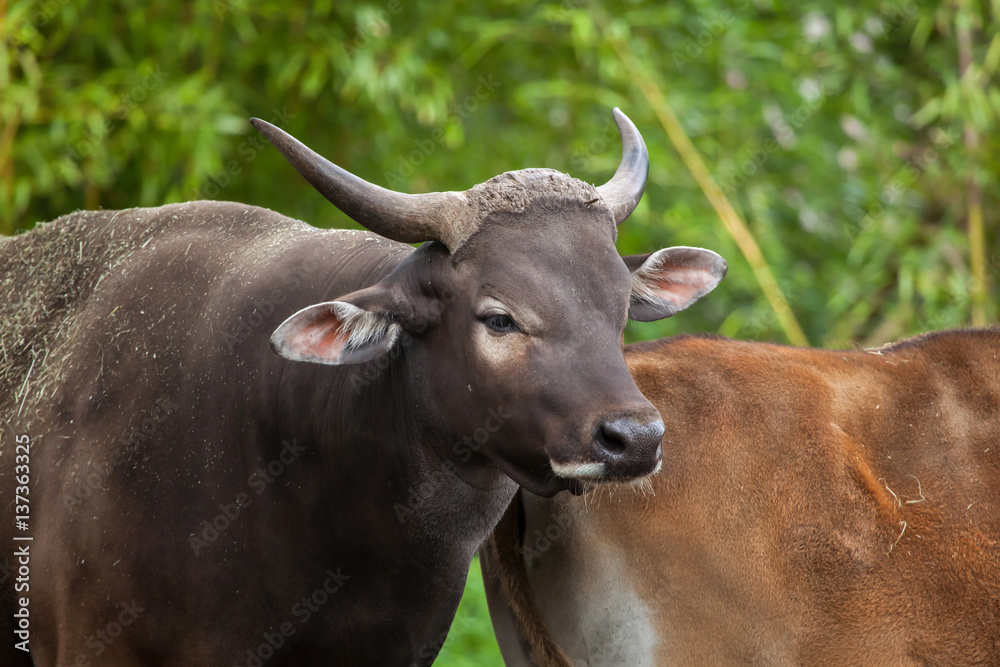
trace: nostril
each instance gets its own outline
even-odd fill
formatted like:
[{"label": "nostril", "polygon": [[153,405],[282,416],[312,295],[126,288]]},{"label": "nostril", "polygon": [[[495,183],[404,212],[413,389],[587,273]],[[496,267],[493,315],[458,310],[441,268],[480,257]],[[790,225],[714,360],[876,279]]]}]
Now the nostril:
[{"label": "nostril", "polygon": [[595,442],[609,454],[619,457],[631,450],[638,455],[647,455],[655,451],[654,456],[658,459],[662,454],[661,440],[664,433],[664,426],[662,421],[658,420],[654,422],[643,424],[637,423],[629,419],[620,419],[613,421],[603,421],[599,423],[595,435]]},{"label": "nostril", "polygon": [[601,422],[598,427],[595,436],[595,440],[600,447],[610,454],[617,456],[624,454],[627,448],[627,435],[620,427],[618,422],[609,423],[607,422]]},{"label": "nostril", "polygon": [[663,455],[662,438],[665,429],[662,420],[647,422],[641,422],[628,418],[599,420],[593,431],[593,441],[590,448],[592,462],[600,465],[604,478],[609,479],[627,480],[653,473],[660,469]]}]

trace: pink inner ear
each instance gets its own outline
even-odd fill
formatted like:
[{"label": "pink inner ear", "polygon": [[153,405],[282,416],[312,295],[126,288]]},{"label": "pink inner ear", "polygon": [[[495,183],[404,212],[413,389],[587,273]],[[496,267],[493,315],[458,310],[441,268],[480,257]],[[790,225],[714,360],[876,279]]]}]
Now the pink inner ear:
[{"label": "pink inner ear", "polygon": [[670,303],[680,307],[687,305],[711,289],[714,285],[714,276],[708,271],[701,269],[673,267],[662,271],[642,276],[643,281],[649,289],[659,297]]},{"label": "pink inner ear", "polygon": [[289,347],[304,356],[311,356],[328,359],[336,358],[341,355],[348,341],[349,337],[336,313],[331,310],[304,327],[288,336],[286,340]]}]

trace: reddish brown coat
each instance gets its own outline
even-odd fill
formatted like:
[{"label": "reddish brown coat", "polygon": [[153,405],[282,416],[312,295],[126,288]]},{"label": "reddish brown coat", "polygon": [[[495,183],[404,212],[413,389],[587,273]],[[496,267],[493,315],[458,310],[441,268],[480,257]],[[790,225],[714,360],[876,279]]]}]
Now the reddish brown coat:
[{"label": "reddish brown coat", "polygon": [[[510,664],[523,664],[522,636],[535,650],[536,664],[565,665],[566,655],[552,649],[551,637],[580,665],[615,664],[628,646],[613,646],[616,623],[626,623],[614,602],[586,592],[601,589],[586,564],[613,552],[619,581],[652,629],[651,649],[641,654],[653,664],[958,665],[1000,664],[1000,343],[1000,329],[939,332],[871,351],[827,351],[691,336],[629,346],[626,357],[638,386],[660,411],[666,426],[662,471],[651,479],[654,493],[603,487],[584,498],[543,499],[521,492],[520,513],[510,510],[496,533],[485,563],[491,606],[501,646]],[[602,640],[591,628],[607,627]]]}]

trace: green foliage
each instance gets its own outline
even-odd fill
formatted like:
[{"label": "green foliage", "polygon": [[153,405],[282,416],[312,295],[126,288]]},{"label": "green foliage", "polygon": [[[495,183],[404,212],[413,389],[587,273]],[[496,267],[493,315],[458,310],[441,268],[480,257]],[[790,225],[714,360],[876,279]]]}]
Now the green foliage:
[{"label": "green foliage", "polygon": [[[1000,49],[995,3],[884,2],[787,4],[769,0],[587,3],[583,0],[552,2],[418,3],[411,0],[359,3],[208,0],[192,3],[128,0],[11,0],[2,29],[0,89],[0,228],[9,233],[81,207],[126,208],[199,198],[231,199],[266,206],[322,226],[351,226],[253,133],[246,119],[253,115],[277,122],[338,163],[376,182],[409,192],[465,188],[508,169],[547,165],[598,183],[614,170],[619,149],[608,107],[620,104],[643,131],[653,159],[647,196],[620,236],[622,252],[640,252],[671,244],[704,245],[728,257],[731,274],[712,297],[677,319],[634,327],[631,338],[648,338],[690,330],[717,330],[732,336],[782,340],[781,330],[754,277],[608,41],[622,36],[660,86],[720,185],[746,221],[813,344],[876,343],[908,333],[966,323],[970,313],[966,189],[968,178],[976,178],[984,190],[987,283],[998,274],[996,185]],[[960,76],[958,27],[971,29],[972,66]],[[979,144],[970,151],[961,138],[966,125],[979,130]]]},{"label": "green foliage", "polygon": [[[149,206],[198,198],[229,199],[268,207],[320,226],[354,226],[307,185],[248,125],[250,115],[274,121],[340,165],[372,181],[409,192],[467,188],[505,170],[546,165],[596,183],[609,178],[620,151],[609,108],[620,105],[644,133],[653,161],[646,196],[621,230],[619,248],[624,253],[646,252],[672,244],[714,248],[729,260],[731,271],[721,287],[689,311],[663,322],[630,326],[631,341],[690,331],[716,331],[735,337],[782,341],[785,336],[752,271],[699,188],[612,43],[624,42],[658,86],[727,197],[745,220],[811,343],[830,346],[875,344],[920,331],[969,324],[972,292],[995,294],[1000,268],[997,172],[1000,165],[1000,38],[997,1],[863,0],[851,3],[744,0],[485,2],[208,0],[181,3],[162,0],[0,0],[0,232],[12,233],[79,208]],[[480,595],[464,602],[477,619],[448,642],[442,664],[458,664],[465,653],[487,650]],[[970,182],[981,187],[985,234],[981,277],[970,270]],[[984,316],[994,322],[998,305],[989,297]],[[963,47],[970,63],[960,68]]]},{"label": "green foliage", "polygon": [[488,612],[478,556],[473,561],[469,575],[465,593],[448,636],[437,659],[434,663],[435,667],[501,667],[503,663],[496,644]]}]

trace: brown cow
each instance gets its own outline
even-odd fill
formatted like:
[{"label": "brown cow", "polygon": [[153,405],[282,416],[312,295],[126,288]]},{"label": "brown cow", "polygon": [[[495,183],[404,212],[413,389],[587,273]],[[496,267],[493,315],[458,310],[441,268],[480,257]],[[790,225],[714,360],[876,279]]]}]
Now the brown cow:
[{"label": "brown cow", "polygon": [[1000,328],[933,333],[877,349],[856,351],[802,349],[706,336],[685,336],[629,346],[625,355],[638,386],[660,411],[666,426],[661,473],[652,478],[652,488],[599,486],[581,498],[561,494],[549,500],[521,491],[484,551],[484,572],[495,630],[508,665],[839,665],[1000,665],[1000,345]]}]

